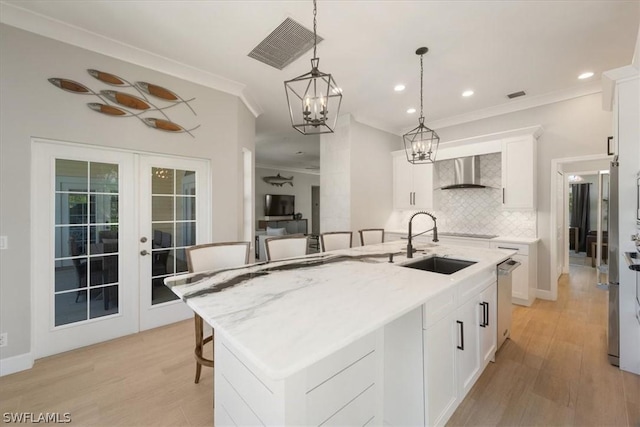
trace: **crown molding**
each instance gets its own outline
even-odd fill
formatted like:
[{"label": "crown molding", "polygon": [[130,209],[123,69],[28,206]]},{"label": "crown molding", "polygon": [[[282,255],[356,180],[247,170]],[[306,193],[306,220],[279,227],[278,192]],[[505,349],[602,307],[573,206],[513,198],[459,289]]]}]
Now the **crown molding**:
[{"label": "crown molding", "polygon": [[615,89],[616,84],[636,78],[640,75],[639,70],[633,65],[626,66],[604,72],[602,80],[602,90],[603,94],[602,105],[604,110],[609,111],[613,111],[613,105]]},{"label": "crown molding", "polygon": [[174,77],[182,79],[239,97],[255,117],[259,116],[263,111],[260,105],[249,95],[246,85],[217,75],[117,41],[89,31],[5,2],[0,2],[0,22],[33,33],[111,57],[137,65],[155,70]]},{"label": "crown molding", "polygon": [[314,175],[320,175],[320,169],[314,170],[303,169],[284,166],[275,165],[261,164],[256,163],[254,168],[268,169],[272,170],[299,173]]}]

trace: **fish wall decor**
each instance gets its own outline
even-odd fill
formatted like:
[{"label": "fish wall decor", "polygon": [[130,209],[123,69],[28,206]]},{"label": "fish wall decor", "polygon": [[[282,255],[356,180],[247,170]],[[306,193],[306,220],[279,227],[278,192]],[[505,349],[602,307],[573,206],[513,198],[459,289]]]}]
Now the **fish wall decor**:
[{"label": "fish wall decor", "polygon": [[[185,99],[168,89],[158,85],[140,81],[133,84],[123,78],[111,73],[95,69],[87,69],[88,74],[97,80],[110,86],[122,89],[130,88],[136,91],[136,95],[119,90],[101,90],[97,92],[82,83],[68,79],[56,77],[47,79],[51,84],[58,88],[70,93],[84,95],[94,96],[101,100],[101,103],[95,102],[86,103],[88,107],[93,111],[112,117],[134,117],[150,128],[171,133],[186,133],[195,138],[191,132],[199,128],[200,124],[188,128],[175,122],[163,111],[176,108],[180,105],[185,105],[193,114],[198,116],[190,103],[197,98]],[[146,95],[150,95],[170,105],[160,106],[153,104]],[[165,118],[147,117],[142,115],[154,112],[162,114]]]},{"label": "fish wall decor", "polygon": [[122,87],[130,87],[135,89],[145,100],[147,99],[145,93],[140,90],[134,85],[122,78],[113,74],[93,69],[87,69],[87,72],[93,77],[105,83],[113,86]]},{"label": "fish wall decor", "polygon": [[289,178],[281,176],[279,172],[276,176],[266,176],[262,178],[264,182],[265,182],[274,186],[283,187],[284,184],[288,184],[293,187],[293,176],[289,177]]},{"label": "fish wall decor", "polygon": [[192,111],[194,115],[198,115],[188,103],[196,98],[185,100],[173,92],[167,89],[160,86],[145,82],[136,82],[135,85],[138,89],[148,94],[164,100],[179,103],[184,103]]}]

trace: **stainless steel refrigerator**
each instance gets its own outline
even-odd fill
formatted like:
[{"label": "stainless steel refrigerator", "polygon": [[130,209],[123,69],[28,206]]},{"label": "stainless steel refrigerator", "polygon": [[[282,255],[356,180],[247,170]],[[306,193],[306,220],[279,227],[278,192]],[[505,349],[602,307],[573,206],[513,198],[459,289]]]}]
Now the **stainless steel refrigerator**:
[{"label": "stainless steel refrigerator", "polygon": [[619,231],[618,205],[619,167],[617,155],[611,163],[610,172],[609,208],[608,253],[608,279],[609,299],[608,322],[608,354],[609,360],[612,365],[619,366],[619,335],[620,331],[619,324],[619,253],[618,249]]}]

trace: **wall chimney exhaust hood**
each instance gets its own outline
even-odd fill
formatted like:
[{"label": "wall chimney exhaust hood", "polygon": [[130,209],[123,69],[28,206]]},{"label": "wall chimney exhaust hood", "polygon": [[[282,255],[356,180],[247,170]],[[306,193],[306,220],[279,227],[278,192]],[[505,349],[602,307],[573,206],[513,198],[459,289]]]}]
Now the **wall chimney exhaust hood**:
[{"label": "wall chimney exhaust hood", "polygon": [[454,180],[453,184],[447,185],[441,187],[442,190],[463,189],[484,188],[488,188],[480,183],[480,160],[479,156],[470,156],[454,159]]}]

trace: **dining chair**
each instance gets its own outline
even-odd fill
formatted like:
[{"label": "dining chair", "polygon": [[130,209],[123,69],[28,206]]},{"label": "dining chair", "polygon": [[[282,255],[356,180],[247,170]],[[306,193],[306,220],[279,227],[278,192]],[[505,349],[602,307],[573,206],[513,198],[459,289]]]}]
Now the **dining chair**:
[{"label": "dining chair", "polygon": [[[236,267],[248,264],[249,260],[250,242],[222,242],[218,243],[203,244],[190,247],[186,249],[187,264],[189,272],[199,272],[227,268]],[[215,331],[212,330],[212,335],[208,337],[204,338],[204,323],[202,318],[194,312],[195,338],[196,343],[194,353],[196,361],[196,368],[195,383],[199,382],[202,366],[213,367],[214,361],[203,356],[203,348],[205,344],[213,341]]]},{"label": "dining chair", "polygon": [[347,249],[352,247],[352,231],[337,231],[335,232],[327,232],[320,235],[321,246],[321,250],[324,252],[342,249]]},{"label": "dining chair", "polygon": [[362,246],[382,243],[384,242],[384,229],[359,229],[360,241]]},{"label": "dining chair", "polygon": [[309,237],[302,234],[291,234],[293,235],[277,236],[270,237],[265,239],[266,255],[267,261],[272,261],[305,255],[309,253]]}]

